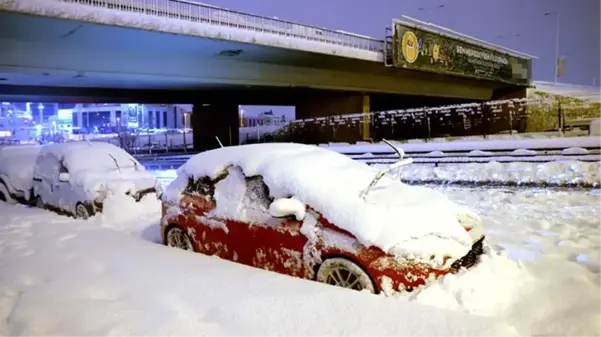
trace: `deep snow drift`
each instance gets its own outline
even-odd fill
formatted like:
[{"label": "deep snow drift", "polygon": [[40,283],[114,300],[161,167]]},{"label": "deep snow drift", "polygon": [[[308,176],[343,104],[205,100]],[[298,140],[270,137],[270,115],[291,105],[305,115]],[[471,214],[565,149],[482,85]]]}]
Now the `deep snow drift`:
[{"label": "deep snow drift", "polygon": [[543,189],[492,189],[486,188],[470,189],[453,187],[440,189],[456,202],[472,206],[483,218],[488,243],[502,251],[511,261],[501,258],[492,259],[473,272],[457,277],[449,275],[437,285],[432,286],[417,296],[417,301],[439,307],[464,309],[475,314],[496,316],[516,327],[520,334],[533,335],[601,335],[600,287],[600,257],[601,195],[600,191],[567,191]]},{"label": "deep snow drift", "polygon": [[[123,232],[98,227],[94,222],[77,221],[40,210],[0,203],[0,211],[3,215],[0,225],[0,314],[0,335],[206,335],[215,336],[248,335],[410,335],[420,336],[443,335],[479,336],[486,335],[515,335],[515,329],[494,319],[412,303],[405,303],[365,293],[360,293],[256,269],[202,255],[164,247],[127,233],[135,231],[147,239],[155,238],[157,227],[143,218],[132,222],[132,227]],[[136,231],[146,225],[146,231]]]},{"label": "deep snow drift", "polygon": [[449,276],[416,294],[390,298],[354,292],[239,265],[158,245],[158,210],[152,202],[137,204],[137,208],[115,199],[113,211],[87,221],[77,221],[45,211],[0,203],[0,269],[0,334],[15,335],[51,334],[72,335],[343,335],[600,335],[599,286],[599,204],[601,197],[598,192],[540,190],[443,188],[439,190],[454,200],[474,208],[482,217],[492,251],[471,271]]}]

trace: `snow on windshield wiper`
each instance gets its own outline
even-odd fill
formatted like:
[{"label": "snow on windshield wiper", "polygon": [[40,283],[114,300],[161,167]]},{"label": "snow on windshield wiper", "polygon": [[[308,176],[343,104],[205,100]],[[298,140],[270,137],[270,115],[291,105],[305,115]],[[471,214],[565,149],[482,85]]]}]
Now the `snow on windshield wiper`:
[{"label": "snow on windshield wiper", "polygon": [[116,166],[120,173],[121,171],[121,170],[117,161],[115,157],[109,153],[108,155],[111,157],[114,162]]}]

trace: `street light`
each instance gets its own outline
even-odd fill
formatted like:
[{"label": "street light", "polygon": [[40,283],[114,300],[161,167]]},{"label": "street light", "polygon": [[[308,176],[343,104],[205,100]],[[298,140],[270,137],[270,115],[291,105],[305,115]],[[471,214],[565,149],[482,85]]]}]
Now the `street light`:
[{"label": "street light", "polygon": [[543,14],[546,16],[555,15],[556,17],[556,40],[555,61],[555,71],[554,82],[556,83],[558,82],[559,70],[559,50],[560,28],[560,16],[559,12],[547,12]]},{"label": "street light", "polygon": [[40,120],[39,123],[42,124],[43,124],[43,115],[44,117],[43,112],[45,107],[44,106],[42,103],[39,103],[38,106],[39,112],[39,116]]}]

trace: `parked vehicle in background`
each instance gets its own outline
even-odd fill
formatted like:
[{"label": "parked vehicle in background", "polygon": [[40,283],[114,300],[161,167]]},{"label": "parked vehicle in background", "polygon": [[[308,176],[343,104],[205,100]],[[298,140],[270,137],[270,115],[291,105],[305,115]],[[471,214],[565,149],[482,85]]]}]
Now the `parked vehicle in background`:
[{"label": "parked vehicle in background", "polygon": [[38,155],[42,147],[41,145],[6,145],[0,147],[0,201],[2,201],[14,204],[18,202],[27,203],[31,194],[32,182],[34,166]]},{"label": "parked vehicle in background", "polygon": [[406,185],[387,174],[402,165],[412,163],[397,149],[402,160],[381,171],[336,152],[314,146],[288,143],[273,143],[226,147],[198,154],[189,159],[178,171],[178,177],[166,188],[163,198],[161,232],[164,245],[201,253],[276,272],[357,290],[366,290],[373,293],[384,292],[411,291],[438,277],[475,265],[483,251],[484,236],[480,218],[470,210],[451,201],[442,194],[428,188]]},{"label": "parked vehicle in background", "polygon": [[161,191],[160,186],[154,177],[134,158],[121,148],[105,142],[92,142],[82,141],[50,144],[43,147],[38,154],[33,170],[32,191],[31,199],[38,207],[47,208],[79,218],[86,219],[98,212],[102,212],[104,199],[110,193],[130,195],[135,201],[139,201],[146,196],[152,194],[154,198],[159,196]]}]

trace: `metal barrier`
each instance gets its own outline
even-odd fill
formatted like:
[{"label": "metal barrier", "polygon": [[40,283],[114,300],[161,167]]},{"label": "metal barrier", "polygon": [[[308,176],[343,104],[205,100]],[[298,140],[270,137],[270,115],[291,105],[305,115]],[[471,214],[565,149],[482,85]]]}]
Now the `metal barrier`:
[{"label": "metal barrier", "polygon": [[267,17],[259,16],[182,0],[53,0],[57,1],[110,9],[125,12],[156,16],[222,26],[294,38],[320,42],[362,50],[378,52],[384,52],[384,41],[349,33],[320,28]]}]

